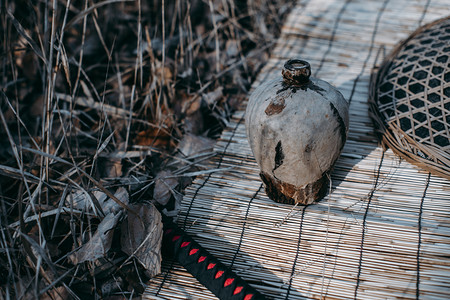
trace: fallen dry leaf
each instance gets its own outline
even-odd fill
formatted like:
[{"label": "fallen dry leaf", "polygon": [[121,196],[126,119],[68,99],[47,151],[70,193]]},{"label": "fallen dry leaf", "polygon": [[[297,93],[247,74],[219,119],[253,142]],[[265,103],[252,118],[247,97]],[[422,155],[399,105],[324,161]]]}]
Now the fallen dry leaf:
[{"label": "fallen dry leaf", "polygon": [[160,204],[164,206],[168,203],[174,193],[174,189],[176,188],[179,183],[178,179],[170,176],[173,176],[172,172],[164,170],[157,174],[155,181],[155,185],[153,194],[153,198]]},{"label": "fallen dry leaf", "polygon": [[122,176],[122,167],[123,167],[121,158],[105,157],[100,157],[98,161],[99,165],[99,171],[102,178],[118,178]]},{"label": "fallen dry leaf", "polygon": [[139,218],[129,214],[127,218],[123,221],[122,226],[121,247],[122,251],[131,256],[134,256],[142,265],[146,270],[147,275],[152,277],[160,273],[161,269],[161,254],[162,232],[163,226],[161,220],[161,215],[154,205],[150,203],[142,203],[130,205],[131,210],[138,212]]},{"label": "fallen dry leaf", "polygon": [[66,299],[70,298],[69,295],[69,294],[66,288],[62,286],[58,287],[55,287],[51,289],[42,295],[41,295],[39,299],[42,300],[64,299]]},{"label": "fallen dry leaf", "polygon": [[[78,189],[71,193],[66,197],[66,206],[70,208],[81,210],[85,210],[89,211],[89,207],[94,209],[95,205],[94,206],[93,200],[98,202],[104,213],[107,214],[111,212],[116,212],[121,209],[121,206],[113,200],[108,197],[104,192],[98,190],[94,190],[90,196],[89,193],[84,190]],[[128,193],[124,187],[121,187],[116,190],[114,196],[124,204],[128,204],[129,200]],[[92,199],[91,195],[92,195],[96,199]]]},{"label": "fallen dry leaf", "polygon": [[212,151],[215,143],[215,140],[205,137],[187,133],[183,137],[178,146],[178,150],[183,156],[188,158],[191,156],[206,152]]},{"label": "fallen dry leaf", "polygon": [[211,92],[209,92],[203,95],[203,98],[206,103],[211,106],[216,104],[216,102],[220,100],[223,96],[223,88],[224,87],[220,86]]},{"label": "fallen dry leaf", "polygon": [[[73,192],[68,194],[65,200],[67,204],[65,204],[68,208],[72,208],[85,211],[96,211],[95,206],[90,196],[85,190],[78,189]],[[100,194],[101,196],[100,192],[94,192],[95,197],[99,200]],[[103,194],[106,198],[106,194],[103,193]]]},{"label": "fallen dry leaf", "polygon": [[112,213],[107,214],[98,226],[97,230],[90,240],[85,244],[77,251],[69,256],[69,258],[73,264],[77,264],[82,263],[86,261],[94,261],[100,258],[104,257],[111,247],[114,230],[117,224],[123,213],[124,212],[120,211],[116,214]]},{"label": "fallen dry leaf", "polygon": [[175,147],[175,142],[173,138],[166,130],[158,128],[149,128],[149,129],[142,131],[138,133],[135,139],[134,144],[153,147],[163,149],[169,149]]},{"label": "fallen dry leaf", "polygon": [[[120,277],[115,277],[108,280],[104,283],[103,283],[101,287],[102,295],[111,295],[114,293],[119,292],[124,289],[124,283],[122,278]],[[123,299],[123,298],[124,297],[120,298]]]},{"label": "fallen dry leaf", "polygon": [[[105,216],[98,226],[97,230],[90,240],[74,253],[69,256],[69,258],[73,264],[78,264],[87,261],[94,261],[105,256],[111,247],[114,230],[116,227],[123,214],[123,208],[117,203],[108,197],[102,192],[97,191],[93,193],[102,209],[105,214]],[[119,187],[114,195],[118,200],[127,205],[128,203],[128,194],[125,188]],[[73,201],[78,200],[74,205],[86,206],[86,204],[91,198],[84,193],[76,193],[77,198],[73,197]]]},{"label": "fallen dry leaf", "polygon": [[[116,213],[119,211],[123,209],[122,206],[113,200],[109,198],[106,198],[102,196],[103,201],[98,200],[105,214],[112,213]],[[129,196],[127,190],[123,187],[119,187],[116,191],[114,195],[118,200],[126,205],[128,205],[129,201]],[[98,193],[101,195],[102,191]]]},{"label": "fallen dry leaf", "polygon": [[[201,109],[200,108],[200,104],[201,100],[200,97],[198,101],[197,101],[189,108],[185,118],[183,121],[183,128],[186,133],[199,134],[200,134],[205,131],[204,130],[204,125],[205,119]],[[193,107],[199,107],[195,110],[196,109],[190,109]]]}]

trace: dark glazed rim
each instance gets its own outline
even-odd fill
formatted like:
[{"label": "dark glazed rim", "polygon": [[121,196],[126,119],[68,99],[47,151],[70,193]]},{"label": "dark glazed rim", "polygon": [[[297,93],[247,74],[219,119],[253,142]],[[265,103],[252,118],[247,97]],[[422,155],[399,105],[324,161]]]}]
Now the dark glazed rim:
[{"label": "dark glazed rim", "polygon": [[302,85],[309,82],[309,78],[311,74],[311,68],[310,64],[306,61],[299,59],[290,59],[285,62],[282,72],[283,77],[285,82],[292,85]]}]

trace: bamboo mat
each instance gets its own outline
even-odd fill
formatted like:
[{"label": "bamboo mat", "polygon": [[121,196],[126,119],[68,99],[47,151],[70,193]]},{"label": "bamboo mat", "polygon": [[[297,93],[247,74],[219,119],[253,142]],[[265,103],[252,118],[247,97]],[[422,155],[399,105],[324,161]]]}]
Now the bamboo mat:
[{"label": "bamboo mat", "polygon": [[[244,118],[245,105],[237,112],[215,147],[217,154],[209,163],[210,169],[231,168],[198,179],[187,189],[178,223],[202,245],[269,298],[281,299],[330,298],[386,299],[401,298],[450,299],[450,181],[433,176],[402,160],[389,150],[385,152],[378,145],[368,113],[368,92],[370,71],[400,40],[405,38],[418,26],[445,16],[449,11],[448,0],[370,0],[345,1],[341,0],[301,0],[290,14],[270,60],[259,76],[256,84],[274,76],[280,76],[282,65],[287,58],[300,58],[311,62],[313,75],[328,81],[339,89],[350,103],[350,128],[347,143],[332,175],[332,192],[319,203],[306,207],[278,204],[268,199],[259,179],[259,172],[246,139]],[[150,281],[143,299],[217,299],[176,263],[165,261],[163,273]]]}]

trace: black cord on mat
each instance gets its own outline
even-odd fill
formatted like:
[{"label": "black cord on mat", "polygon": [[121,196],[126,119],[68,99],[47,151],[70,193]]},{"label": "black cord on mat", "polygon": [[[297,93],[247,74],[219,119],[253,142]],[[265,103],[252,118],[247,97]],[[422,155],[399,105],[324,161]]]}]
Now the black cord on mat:
[{"label": "black cord on mat", "polygon": [[296,265],[300,250],[301,239],[302,233],[303,222],[306,208],[308,207],[306,206],[305,206],[302,211],[300,222],[299,233],[298,238],[296,255],[293,263],[290,277],[289,284],[286,295],[285,300],[289,299],[289,296],[292,284],[293,279],[295,276],[295,271]]},{"label": "black cord on mat", "polygon": [[259,188],[252,197],[249,202],[247,206],[246,214],[245,215],[241,233],[239,241],[238,246],[234,255],[231,261],[230,266],[231,267],[233,266],[238,253],[239,253],[240,248],[242,243],[245,229],[247,222],[250,207],[253,201],[257,196],[261,190],[263,186],[262,182]]},{"label": "black cord on mat", "polygon": [[385,150],[383,150],[376,176],[374,185],[370,192],[367,202],[365,212],[363,217],[362,232],[360,247],[360,254],[358,266],[358,271],[356,281],[356,285],[354,293],[354,299],[357,299],[358,287],[359,289],[360,281],[360,277],[362,269],[363,252],[365,236],[366,228],[366,222],[368,213],[373,195],[377,188],[380,175],[381,171],[381,167],[383,163],[385,154]]},{"label": "black cord on mat", "polygon": [[421,199],[419,212],[418,221],[418,245],[416,259],[416,278],[417,276],[416,283],[416,299],[419,299],[420,293],[420,287],[419,289],[420,283],[420,253],[421,243],[422,227],[422,223],[423,205],[430,182],[431,173],[429,173],[427,179],[425,188]]}]

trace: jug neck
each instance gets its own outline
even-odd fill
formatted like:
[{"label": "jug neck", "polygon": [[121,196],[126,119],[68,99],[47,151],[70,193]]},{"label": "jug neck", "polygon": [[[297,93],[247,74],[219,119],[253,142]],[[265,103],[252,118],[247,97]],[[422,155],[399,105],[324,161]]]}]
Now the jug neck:
[{"label": "jug neck", "polygon": [[284,65],[282,72],[283,79],[286,84],[299,86],[307,84],[309,82],[309,78],[311,74],[311,68],[309,63],[303,60],[297,59],[289,59]]}]

